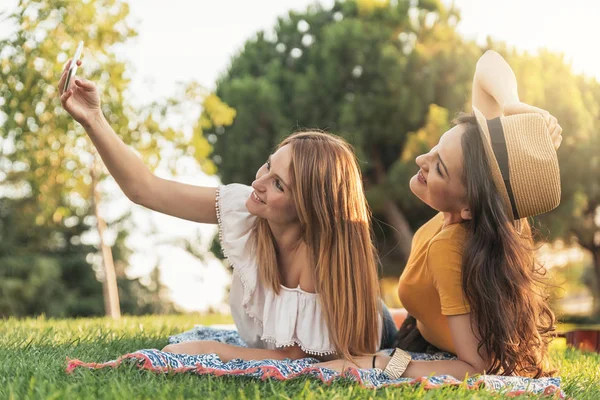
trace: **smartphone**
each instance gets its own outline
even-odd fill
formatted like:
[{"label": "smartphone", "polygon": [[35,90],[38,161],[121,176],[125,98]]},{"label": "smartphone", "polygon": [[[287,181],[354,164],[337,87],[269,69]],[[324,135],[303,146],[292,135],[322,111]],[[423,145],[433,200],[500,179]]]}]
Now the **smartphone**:
[{"label": "smartphone", "polygon": [[80,59],[83,47],[83,41],[80,41],[78,45],[74,56],[71,63],[69,70],[67,74],[66,80],[64,85],[63,92],[65,92],[68,88],[70,84],[71,79],[75,76],[77,69],[77,61]]}]

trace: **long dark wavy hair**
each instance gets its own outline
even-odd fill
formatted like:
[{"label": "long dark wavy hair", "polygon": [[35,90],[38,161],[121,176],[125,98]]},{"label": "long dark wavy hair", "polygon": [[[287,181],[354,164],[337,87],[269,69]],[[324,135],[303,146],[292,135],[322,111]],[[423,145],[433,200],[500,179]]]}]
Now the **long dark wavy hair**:
[{"label": "long dark wavy hair", "polygon": [[548,302],[548,284],[545,278],[545,268],[536,261],[532,231],[527,219],[513,221],[505,209],[502,198],[491,178],[491,172],[477,125],[475,117],[469,114],[461,114],[455,119],[454,124],[464,124],[466,130],[462,137],[462,146],[464,163],[462,180],[466,187],[468,205],[473,219],[465,223],[469,232],[468,239],[464,251],[462,270],[462,289],[471,310],[471,315],[479,341],[478,352],[490,360],[488,374],[517,375],[537,377],[550,375],[554,372],[548,370],[547,350],[556,321]]}]

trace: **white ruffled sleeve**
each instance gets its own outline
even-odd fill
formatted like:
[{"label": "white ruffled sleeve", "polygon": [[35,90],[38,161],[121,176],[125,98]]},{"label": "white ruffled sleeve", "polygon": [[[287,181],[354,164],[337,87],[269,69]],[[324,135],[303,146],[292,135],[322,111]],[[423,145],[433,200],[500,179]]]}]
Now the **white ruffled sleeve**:
[{"label": "white ruffled sleeve", "polygon": [[257,347],[256,338],[262,334],[262,323],[259,317],[262,313],[257,310],[263,301],[264,294],[258,279],[258,270],[256,262],[255,247],[252,238],[252,230],[256,217],[249,212],[246,207],[246,202],[253,191],[252,187],[240,184],[232,184],[224,186],[218,186],[216,194],[216,210],[221,248],[233,270],[233,274],[230,295],[230,303],[232,315],[243,340],[253,347]]},{"label": "white ruffled sleeve", "polygon": [[241,267],[254,259],[254,250],[250,239],[253,225],[256,217],[249,212],[246,207],[246,203],[253,190],[250,186],[238,184],[232,184],[218,187],[216,194],[216,210],[219,232],[219,236],[223,252],[226,257],[234,268]]}]

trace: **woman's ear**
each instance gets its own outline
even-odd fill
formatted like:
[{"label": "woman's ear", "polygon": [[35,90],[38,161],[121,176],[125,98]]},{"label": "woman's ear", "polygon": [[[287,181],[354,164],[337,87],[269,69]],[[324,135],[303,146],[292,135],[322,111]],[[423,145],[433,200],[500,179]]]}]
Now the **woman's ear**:
[{"label": "woman's ear", "polygon": [[462,219],[465,220],[471,220],[472,218],[472,216],[470,210],[467,208],[462,208],[460,214]]}]

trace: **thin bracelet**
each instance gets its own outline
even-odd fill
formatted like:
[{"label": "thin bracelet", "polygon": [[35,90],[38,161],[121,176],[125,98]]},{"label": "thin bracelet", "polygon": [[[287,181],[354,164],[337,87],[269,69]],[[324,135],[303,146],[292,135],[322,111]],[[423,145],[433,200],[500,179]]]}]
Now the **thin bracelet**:
[{"label": "thin bracelet", "polygon": [[372,368],[374,369],[376,368],[375,363],[376,365],[376,353],[373,357],[372,364]]}]

